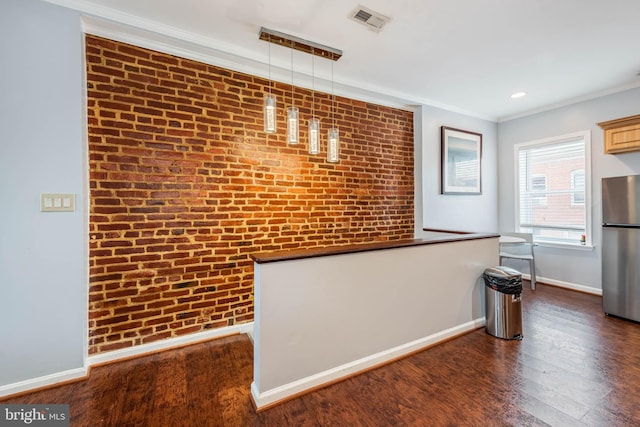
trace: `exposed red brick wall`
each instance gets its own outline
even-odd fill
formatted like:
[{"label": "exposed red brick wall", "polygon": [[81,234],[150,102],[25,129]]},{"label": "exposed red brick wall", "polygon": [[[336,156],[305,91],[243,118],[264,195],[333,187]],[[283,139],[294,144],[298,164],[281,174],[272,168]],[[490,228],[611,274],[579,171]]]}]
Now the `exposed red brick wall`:
[{"label": "exposed red brick wall", "polygon": [[[253,265],[248,254],[266,251],[412,238],[414,230],[413,113],[336,96],[335,119],[341,133],[341,159],[339,164],[326,163],[326,149],[318,155],[308,155],[305,144],[289,147],[285,141],[284,113],[292,87],[276,82],[272,90],[278,97],[278,135],[263,133],[262,104],[267,83],[265,79],[89,35],[86,39],[90,184],[90,300],[89,311],[90,355],[176,336],[248,321],[253,319]],[[325,93],[315,93],[316,113],[322,120],[324,145],[330,116],[331,97]],[[311,91],[295,88],[295,102],[305,120],[310,116]],[[301,139],[306,139],[306,127],[301,127]]]}]

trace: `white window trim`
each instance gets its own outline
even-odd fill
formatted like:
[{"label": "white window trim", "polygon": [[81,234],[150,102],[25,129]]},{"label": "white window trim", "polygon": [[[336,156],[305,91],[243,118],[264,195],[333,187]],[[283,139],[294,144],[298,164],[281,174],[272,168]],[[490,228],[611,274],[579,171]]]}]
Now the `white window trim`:
[{"label": "white window trim", "polygon": [[585,140],[585,202],[584,206],[585,212],[585,224],[586,240],[585,245],[554,242],[538,242],[538,246],[545,246],[570,249],[590,250],[593,249],[592,240],[593,236],[592,223],[592,198],[591,151],[591,130],[586,130],[573,133],[530,141],[519,143],[514,145],[514,164],[515,186],[514,210],[515,214],[515,226],[516,232],[520,231],[520,187],[519,154],[520,150],[525,149],[531,146],[540,146],[557,144],[581,138]]}]

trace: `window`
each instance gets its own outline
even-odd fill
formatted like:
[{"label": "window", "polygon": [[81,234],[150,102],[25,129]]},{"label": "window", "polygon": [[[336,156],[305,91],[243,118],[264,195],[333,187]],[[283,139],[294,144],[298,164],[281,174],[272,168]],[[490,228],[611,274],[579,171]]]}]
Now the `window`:
[{"label": "window", "polygon": [[530,187],[532,198],[532,202],[536,205],[546,205],[547,203],[546,193],[547,189],[547,180],[546,175],[542,174],[536,174],[531,176],[530,181]]},{"label": "window", "polygon": [[590,242],[590,197],[589,193],[590,183],[589,171],[590,155],[590,132],[586,131],[574,134],[519,144],[515,146],[516,154],[517,199],[516,220],[519,232],[532,232],[535,242],[579,245],[581,236],[586,234],[586,241]]},{"label": "window", "polygon": [[583,205],[585,200],[584,196],[585,178],[584,169],[579,170],[575,170],[571,172],[571,188],[574,192],[572,194],[572,205]]}]

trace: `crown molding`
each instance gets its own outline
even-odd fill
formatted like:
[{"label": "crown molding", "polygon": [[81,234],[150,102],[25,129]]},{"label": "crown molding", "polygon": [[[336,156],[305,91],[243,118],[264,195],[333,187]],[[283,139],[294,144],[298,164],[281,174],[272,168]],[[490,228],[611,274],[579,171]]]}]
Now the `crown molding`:
[{"label": "crown molding", "polygon": [[587,101],[622,92],[640,87],[640,78],[638,81],[591,93],[583,96],[572,98],[556,103],[535,109],[527,110],[517,114],[507,116],[497,119],[497,123],[502,123],[513,120],[526,117],[545,112],[565,107]]}]

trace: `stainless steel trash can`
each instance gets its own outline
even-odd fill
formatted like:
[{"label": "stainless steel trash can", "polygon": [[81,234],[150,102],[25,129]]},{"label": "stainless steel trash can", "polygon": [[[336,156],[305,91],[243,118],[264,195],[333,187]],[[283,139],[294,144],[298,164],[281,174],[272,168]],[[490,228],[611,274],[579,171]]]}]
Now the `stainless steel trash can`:
[{"label": "stainless steel trash can", "polygon": [[486,269],[483,275],[485,286],[486,330],[488,334],[499,338],[513,340],[520,340],[523,338],[522,331],[522,309],[521,305],[522,285],[522,277],[521,273],[511,268],[499,266]]}]

